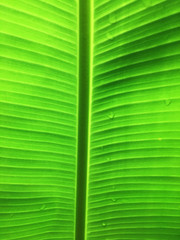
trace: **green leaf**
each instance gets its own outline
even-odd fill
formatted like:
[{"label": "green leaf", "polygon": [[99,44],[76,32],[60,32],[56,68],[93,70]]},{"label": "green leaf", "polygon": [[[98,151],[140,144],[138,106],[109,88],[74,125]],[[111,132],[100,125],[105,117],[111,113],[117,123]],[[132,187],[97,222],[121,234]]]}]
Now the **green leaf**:
[{"label": "green leaf", "polygon": [[180,139],[180,80],[180,0],[28,0],[0,0],[0,240],[85,240],[179,240],[180,236],[180,151],[179,147]]},{"label": "green leaf", "polygon": [[123,239],[142,240],[179,239],[180,235],[180,190],[180,151],[179,147],[180,141],[180,126],[179,122],[180,116],[180,83],[179,79],[180,71],[180,17],[179,13],[180,7],[180,1],[165,1],[161,0],[149,1],[107,1],[103,0],[94,2],[94,55],[93,60],[94,64],[93,79],[91,135],[91,143],[89,167],[88,214],[87,240],[118,240]]},{"label": "green leaf", "polygon": [[75,192],[77,129],[77,35],[77,3],[70,1],[53,1],[49,0],[41,1],[32,0],[23,1],[1,0],[0,5],[0,78],[1,83],[0,96],[0,154],[1,158],[0,163],[1,184],[0,189],[0,240],[25,239],[74,239],[75,209]]}]

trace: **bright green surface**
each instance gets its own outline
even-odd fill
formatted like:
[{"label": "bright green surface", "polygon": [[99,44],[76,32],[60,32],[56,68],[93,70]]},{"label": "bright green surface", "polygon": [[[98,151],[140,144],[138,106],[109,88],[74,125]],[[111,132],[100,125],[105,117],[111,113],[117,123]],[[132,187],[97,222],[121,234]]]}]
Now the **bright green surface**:
[{"label": "bright green surface", "polygon": [[[0,240],[74,240],[84,240],[83,233],[87,240],[180,240],[180,75],[180,0],[7,0],[0,0]],[[88,108],[88,98],[92,106]],[[80,19],[78,9],[81,5]],[[91,25],[87,20],[91,16]],[[77,177],[77,161],[79,162]],[[90,122],[87,130],[88,118]],[[86,185],[88,191],[86,196]]]},{"label": "bright green surface", "polygon": [[89,168],[90,169],[88,203],[88,240],[121,240],[163,240],[180,240],[180,131],[180,48],[180,0],[151,0],[138,1],[130,0],[116,0],[112,1],[104,0],[95,0],[94,5],[95,12],[94,39],[94,62],[92,107],[91,144]]},{"label": "bright green surface", "polygon": [[0,136],[0,221],[0,240],[34,240],[73,239],[75,224],[75,190],[76,150],[77,96],[77,5],[76,1],[64,0],[30,0],[26,1],[0,0]]}]

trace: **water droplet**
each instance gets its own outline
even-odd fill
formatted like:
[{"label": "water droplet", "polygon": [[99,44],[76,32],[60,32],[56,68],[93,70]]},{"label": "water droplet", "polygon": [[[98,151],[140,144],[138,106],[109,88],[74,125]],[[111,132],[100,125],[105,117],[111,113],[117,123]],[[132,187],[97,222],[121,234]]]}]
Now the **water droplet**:
[{"label": "water droplet", "polygon": [[116,202],[118,200],[115,198],[110,199],[113,201],[111,202]]},{"label": "water droplet", "polygon": [[111,13],[109,16],[109,22],[112,24],[116,22],[117,21],[116,16],[114,13]]},{"label": "water droplet", "polygon": [[115,114],[112,112],[108,114],[109,119],[114,119],[115,118]]},{"label": "water droplet", "polygon": [[169,106],[171,104],[171,100],[169,99],[165,99],[164,101],[166,106]]},{"label": "water droplet", "polygon": [[110,32],[109,32],[106,34],[107,38],[107,39],[112,40],[113,38],[113,34]]},{"label": "water droplet", "polygon": [[107,224],[104,222],[102,222],[102,226],[105,227],[106,227]]},{"label": "water droplet", "polygon": [[45,204],[41,205],[40,211],[41,210],[47,209],[46,208],[46,207]]}]

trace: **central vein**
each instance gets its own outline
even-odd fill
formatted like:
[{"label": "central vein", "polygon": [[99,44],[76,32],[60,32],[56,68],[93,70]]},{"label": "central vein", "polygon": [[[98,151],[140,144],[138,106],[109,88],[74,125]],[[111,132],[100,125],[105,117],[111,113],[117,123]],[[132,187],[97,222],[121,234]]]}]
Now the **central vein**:
[{"label": "central vein", "polygon": [[77,157],[78,161],[77,166],[77,181],[76,204],[76,230],[75,234],[76,240],[85,240],[86,210],[87,181],[88,154],[89,136],[89,132],[90,102],[90,93],[91,63],[91,4],[91,0],[79,0],[79,95],[78,125],[78,150]]}]

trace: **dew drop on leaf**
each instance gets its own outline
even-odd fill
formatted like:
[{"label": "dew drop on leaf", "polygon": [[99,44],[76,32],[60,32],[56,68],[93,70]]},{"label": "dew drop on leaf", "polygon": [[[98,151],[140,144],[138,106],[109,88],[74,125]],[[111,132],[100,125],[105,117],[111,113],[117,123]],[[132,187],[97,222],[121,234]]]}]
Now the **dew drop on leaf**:
[{"label": "dew drop on leaf", "polygon": [[110,119],[114,119],[115,118],[115,114],[112,112],[108,114],[108,118]]},{"label": "dew drop on leaf", "polygon": [[110,32],[109,32],[106,34],[107,38],[107,39],[112,40],[113,38],[113,34]]},{"label": "dew drop on leaf", "polygon": [[111,202],[116,202],[118,200],[115,198],[110,199],[113,201]]},{"label": "dew drop on leaf", "polygon": [[102,222],[102,226],[105,227],[106,227],[107,224],[104,222]]},{"label": "dew drop on leaf", "polygon": [[43,206],[42,204],[40,210],[44,210],[46,207],[44,203]]},{"label": "dew drop on leaf", "polygon": [[169,99],[165,99],[164,101],[166,106],[169,106],[171,104],[171,100]]}]

